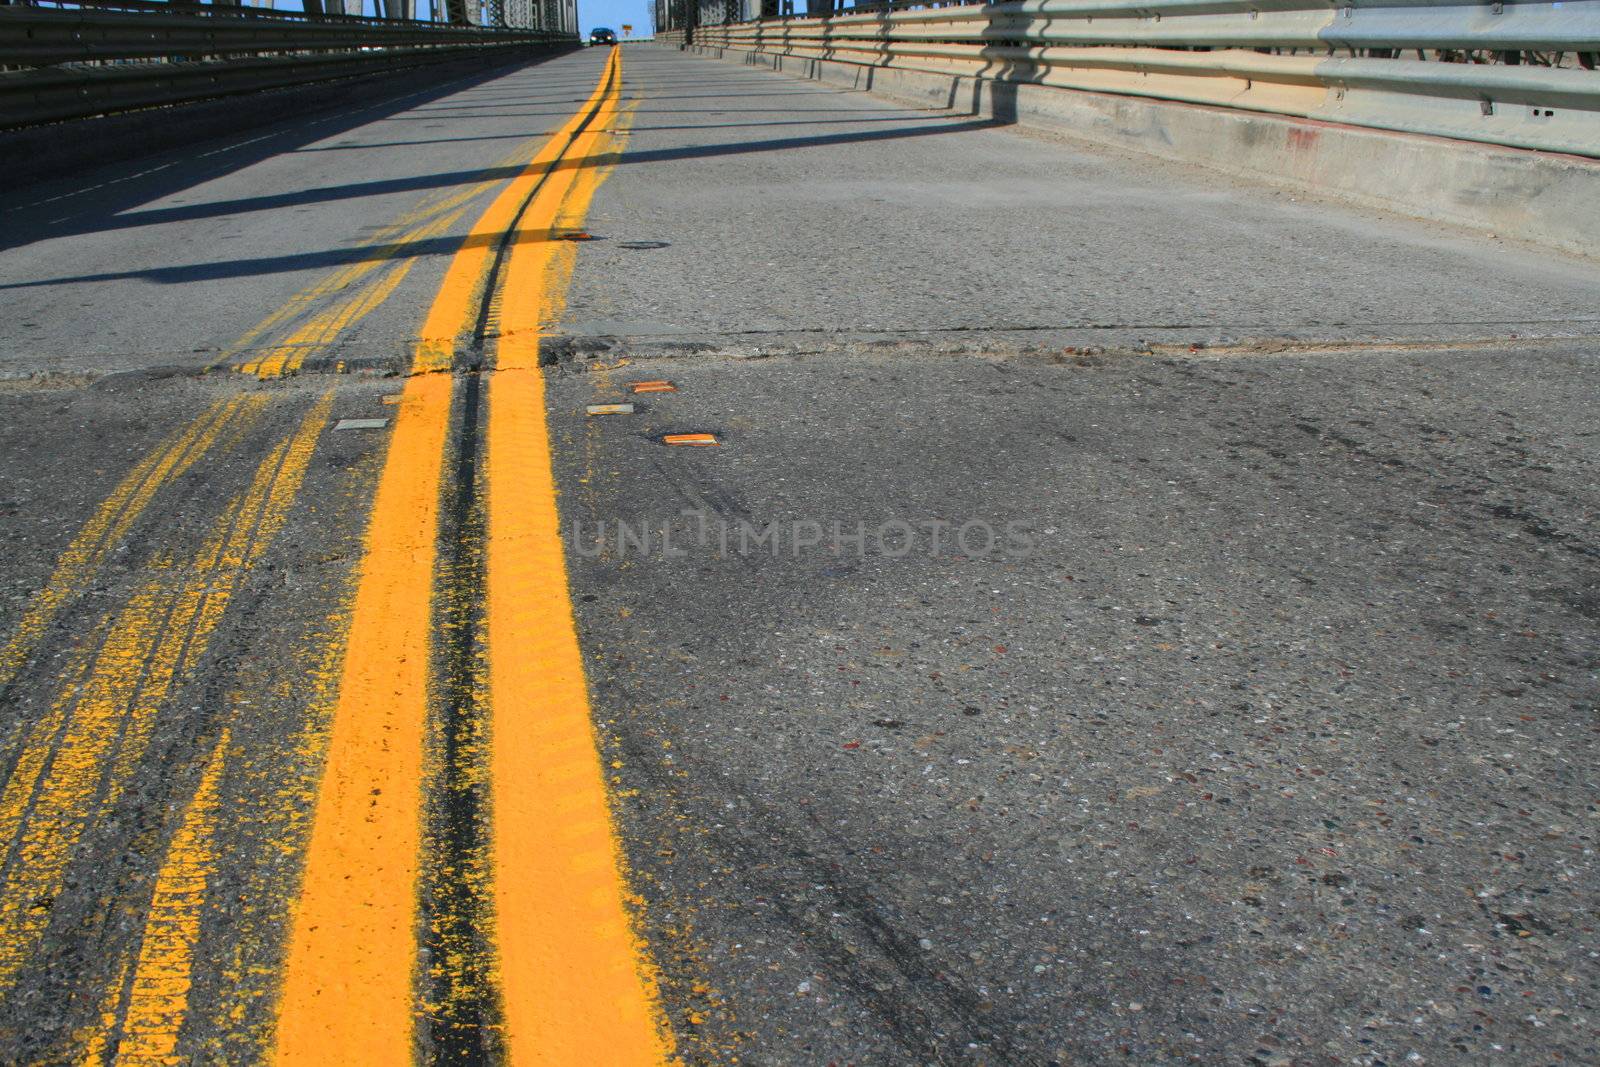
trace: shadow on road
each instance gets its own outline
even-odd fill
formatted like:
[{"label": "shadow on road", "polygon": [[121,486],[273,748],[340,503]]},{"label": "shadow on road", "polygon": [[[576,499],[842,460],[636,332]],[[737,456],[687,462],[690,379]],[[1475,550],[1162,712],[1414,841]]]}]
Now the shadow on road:
[{"label": "shadow on road", "polygon": [[[462,74],[458,67],[451,76],[419,89],[395,94],[376,101],[331,108],[259,128],[242,141],[234,137],[208,139],[163,152],[100,167],[72,176],[8,189],[9,206],[0,207],[0,249],[22,247],[42,239],[117,229],[121,214],[133,208],[244,169],[262,161],[417,108],[424,103],[457,94],[530,66],[542,65],[554,57],[536,57]],[[564,80],[539,86],[565,102],[575,91],[586,93],[593,87],[573,78],[569,87]],[[66,136],[92,136],[90,125],[63,124]]]},{"label": "shadow on road", "polygon": [[[506,181],[522,173],[525,167],[512,166],[473,171],[458,171],[302,190],[289,193],[129,213],[112,218],[97,217],[83,225],[54,229],[51,236],[104,231],[177,222],[252,211],[265,211],[409,191],[424,191],[476,182]],[[0,291],[130,279],[176,284],[339,266],[374,259],[444,253],[448,255],[464,245],[460,237],[446,236],[390,245],[363,246],[284,256],[78,275],[3,284]],[[947,122],[934,126],[901,126],[884,130],[853,131],[793,138],[774,138],[621,153],[620,158],[604,162],[631,165],[952,134],[995,128],[999,123],[989,119]],[[557,161],[554,170],[590,168],[601,162],[591,157]],[[548,240],[549,231],[530,231],[520,241]]]}]

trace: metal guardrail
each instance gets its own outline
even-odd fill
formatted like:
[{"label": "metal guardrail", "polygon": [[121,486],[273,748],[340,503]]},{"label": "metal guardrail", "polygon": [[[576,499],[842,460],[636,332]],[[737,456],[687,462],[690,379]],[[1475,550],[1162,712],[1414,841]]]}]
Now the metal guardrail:
[{"label": "metal guardrail", "polygon": [[259,8],[146,0],[74,0],[69,4],[0,4],[0,129],[219,96],[451,60],[474,54],[495,55],[576,47],[576,34],[269,10]]},{"label": "metal guardrail", "polygon": [[694,44],[802,57],[1222,106],[1520,147],[1600,157],[1600,0],[1466,3],[1448,0],[1154,0],[1148,3],[1095,0],[1021,0],[1005,3],[961,6],[897,5],[821,18],[789,18],[700,26],[693,31]]}]

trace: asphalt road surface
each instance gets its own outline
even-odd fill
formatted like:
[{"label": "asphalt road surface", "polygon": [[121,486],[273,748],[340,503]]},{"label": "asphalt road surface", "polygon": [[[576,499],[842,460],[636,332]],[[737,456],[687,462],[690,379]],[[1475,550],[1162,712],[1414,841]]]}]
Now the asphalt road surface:
[{"label": "asphalt road surface", "polygon": [[624,47],[498,71],[9,194],[0,214],[0,701],[0,1062],[15,1063],[1101,1064],[1574,1064],[1600,1061],[1596,762],[1600,611],[1600,267],[1591,262],[659,48]]}]

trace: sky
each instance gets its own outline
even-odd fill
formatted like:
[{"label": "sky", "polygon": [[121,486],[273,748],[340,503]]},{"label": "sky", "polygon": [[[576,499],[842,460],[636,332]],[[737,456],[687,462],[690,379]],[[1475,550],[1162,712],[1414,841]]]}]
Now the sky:
[{"label": "sky", "polygon": [[651,5],[649,0],[578,0],[578,13],[582,36],[586,37],[593,27],[603,26],[613,29],[622,38],[622,25],[627,24],[633,27],[632,38],[649,37],[651,24],[650,19]]}]

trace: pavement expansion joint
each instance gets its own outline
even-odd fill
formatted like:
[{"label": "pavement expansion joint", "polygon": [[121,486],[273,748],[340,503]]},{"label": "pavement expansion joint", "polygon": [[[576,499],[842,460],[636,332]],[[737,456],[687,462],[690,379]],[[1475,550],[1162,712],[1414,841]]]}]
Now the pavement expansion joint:
[{"label": "pavement expansion joint", "polygon": [[1514,335],[1412,338],[1377,338],[1260,336],[1122,340],[1095,339],[1091,331],[1065,330],[1047,343],[997,336],[975,342],[940,340],[951,334],[919,331],[870,335],[839,335],[820,342],[797,340],[811,335],[801,332],[789,335],[798,339],[785,344],[775,336],[758,344],[749,344],[744,334],[700,334],[690,338],[641,335],[578,339],[581,344],[551,345],[562,354],[553,362],[589,364],[614,351],[625,351],[632,362],[682,358],[699,362],[750,362],[775,358],[797,359],[815,356],[859,355],[923,357],[930,356],[1064,360],[1086,357],[1190,357],[1201,358],[1317,355],[1328,356],[1413,352],[1550,349],[1597,343],[1600,335],[1567,335],[1527,338]]},{"label": "pavement expansion joint", "polygon": [[[1187,330],[1197,327],[1100,325],[1061,327],[962,327],[864,331],[799,329],[730,331],[692,335],[543,336],[540,347],[540,365],[588,364],[625,348],[631,359],[682,358],[741,361],[869,350],[887,353],[898,350],[956,355],[1035,356],[1057,351],[1070,355],[1135,356],[1254,356],[1483,349],[1541,347],[1600,342],[1600,334],[1582,333],[1528,337],[1513,333],[1485,335],[1362,338],[1273,334],[1241,335],[1228,326],[1213,327],[1206,336],[1190,339],[1087,342],[1079,344],[1031,344],[992,339],[981,344],[940,344],[936,338],[974,334],[1035,334],[1053,330],[1068,338],[1095,332],[1138,329]],[[488,350],[513,335],[492,331],[460,345],[449,367],[414,367],[396,344],[394,352],[375,356],[330,355],[311,359],[281,377],[320,375],[376,375],[405,377],[443,372],[469,372],[484,369]],[[109,374],[22,375],[0,380],[0,389],[62,388],[89,384]],[[146,377],[203,376],[205,368],[165,366],[115,373]],[[822,344],[782,343],[779,337],[826,337]],[[773,338],[752,348],[747,343],[752,337]]]}]

